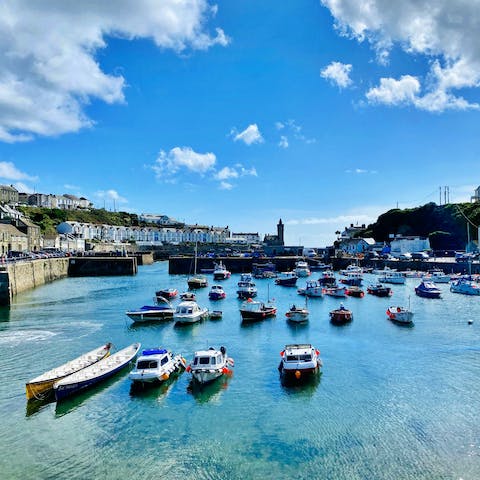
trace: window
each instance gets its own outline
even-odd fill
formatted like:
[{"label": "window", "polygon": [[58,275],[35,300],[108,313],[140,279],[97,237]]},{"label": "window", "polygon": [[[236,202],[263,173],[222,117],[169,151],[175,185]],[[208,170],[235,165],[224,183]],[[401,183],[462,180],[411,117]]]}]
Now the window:
[{"label": "window", "polygon": [[157,361],[147,360],[142,360],[137,363],[137,369],[141,370],[145,369],[149,369],[156,368],[158,364],[157,365]]},{"label": "window", "polygon": [[161,365],[165,365],[168,361],[168,359],[169,361],[168,356],[166,356],[162,358],[161,361]]},{"label": "window", "polygon": [[202,365],[206,365],[210,363],[209,360],[210,362],[210,357],[200,357],[200,359],[199,363]]}]

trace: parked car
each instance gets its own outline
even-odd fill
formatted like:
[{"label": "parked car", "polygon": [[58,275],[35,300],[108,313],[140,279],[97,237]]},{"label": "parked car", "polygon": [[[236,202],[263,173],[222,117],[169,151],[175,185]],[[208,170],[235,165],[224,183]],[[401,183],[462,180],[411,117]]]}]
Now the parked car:
[{"label": "parked car", "polygon": [[407,261],[412,259],[412,254],[408,252],[406,252],[398,255],[398,259],[401,260],[407,260]]},{"label": "parked car", "polygon": [[367,253],[366,251],[364,258],[368,260],[369,259],[376,259],[380,258],[380,255],[375,251],[368,251]]},{"label": "parked car", "polygon": [[429,257],[428,253],[424,252],[414,252],[411,254],[411,258],[414,260],[425,260],[429,259]]}]

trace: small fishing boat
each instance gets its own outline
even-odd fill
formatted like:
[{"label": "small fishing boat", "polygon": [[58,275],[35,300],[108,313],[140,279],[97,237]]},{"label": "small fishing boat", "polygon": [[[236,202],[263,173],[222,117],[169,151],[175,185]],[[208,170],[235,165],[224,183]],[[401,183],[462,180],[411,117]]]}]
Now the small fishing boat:
[{"label": "small fishing boat", "polygon": [[35,377],[26,384],[26,396],[28,400],[35,399],[39,400],[45,398],[51,391],[55,382],[71,374],[86,368],[107,357],[111,353],[112,343],[107,343],[74,359],[62,365],[48,371],[39,376]]},{"label": "small fishing boat", "polygon": [[223,314],[223,312],[219,310],[214,310],[209,312],[209,319],[213,320],[217,320],[222,318]]},{"label": "small fishing boat", "polygon": [[174,319],[177,324],[192,324],[200,321],[208,316],[208,309],[200,307],[195,301],[181,301],[177,306],[174,313]]},{"label": "small fishing boat", "polygon": [[145,305],[137,309],[131,310],[126,312],[126,315],[135,322],[146,322],[155,321],[172,320],[175,310],[174,308],[168,301],[164,299],[165,303],[161,304],[153,305]]},{"label": "small fishing boat", "polygon": [[356,297],[358,298],[362,298],[364,297],[364,293],[363,289],[358,286],[350,286],[345,290],[345,294],[348,296]]},{"label": "small fishing boat", "polygon": [[320,352],[310,344],[287,344],[280,354],[281,356],[281,360],[278,368],[282,381],[287,382],[291,381],[296,382],[306,381],[313,376],[319,373],[322,366],[322,362],[320,358]]},{"label": "small fishing boat", "polygon": [[213,278],[216,280],[223,280],[228,278],[231,276],[231,272],[226,268],[222,261],[219,262],[214,264]]},{"label": "small fishing boat", "polygon": [[306,282],[306,286],[304,288],[300,288],[297,290],[298,294],[303,295],[309,297],[316,297],[323,298],[324,292],[324,287],[321,286],[318,282],[318,281],[311,280]]},{"label": "small fishing boat", "polygon": [[432,282],[427,282],[423,281],[416,287],[415,288],[415,292],[418,296],[426,298],[440,298],[441,294],[441,292],[439,288]]},{"label": "small fishing boat", "polygon": [[186,360],[180,355],[176,355],[166,349],[157,348],[153,349],[143,350],[141,354],[137,359],[134,369],[129,374],[129,378],[136,384],[145,384],[160,383],[169,379],[171,375],[181,372],[187,367]]},{"label": "small fishing boat", "polygon": [[444,273],[443,270],[439,269],[430,269],[432,270],[428,270],[427,275],[423,276],[422,280],[426,281],[430,281],[436,283],[449,283],[451,279],[450,275]]},{"label": "small fishing boat", "polygon": [[157,299],[160,297],[161,298],[165,299],[170,300],[174,298],[178,295],[178,290],[174,288],[168,288],[164,289],[161,289],[155,292]]},{"label": "small fishing boat", "polygon": [[295,272],[282,272],[276,277],[275,282],[277,285],[293,287],[296,285],[297,278],[298,278]]},{"label": "small fishing boat", "polygon": [[231,367],[234,367],[234,360],[227,356],[226,348],[222,346],[219,350],[211,347],[207,350],[195,351],[193,360],[187,367],[187,372],[191,373],[192,379],[202,385],[209,383],[223,375],[227,375],[232,373]]},{"label": "small fishing boat", "polygon": [[363,274],[363,268],[358,265],[351,264],[347,266],[346,269],[340,270],[340,274],[345,276],[349,274],[350,273],[354,273]]},{"label": "small fishing boat", "polygon": [[276,315],[277,309],[274,305],[264,303],[259,301],[255,301],[251,299],[246,300],[240,308],[241,318],[242,316],[242,321],[247,322],[260,321],[266,318],[271,317]]},{"label": "small fishing boat", "polygon": [[209,295],[209,299],[212,300],[218,300],[226,298],[226,294],[222,286],[218,285],[213,285],[210,290]]},{"label": "small fishing boat", "polygon": [[140,343],[135,343],[99,361],[94,364],[68,376],[54,383],[53,387],[56,400],[59,401],[94,385],[112,376],[128,365],[136,356],[140,348]]},{"label": "small fishing boat", "polygon": [[380,283],[376,283],[378,284],[369,285],[367,288],[367,293],[380,297],[386,297],[390,296],[394,293],[393,292],[391,288]]},{"label": "small fishing boat", "polygon": [[405,275],[401,272],[395,271],[388,271],[381,275],[378,280],[381,283],[400,284],[404,284],[406,283],[406,279]]},{"label": "small fishing boat", "polygon": [[287,318],[290,322],[296,323],[300,323],[308,321],[309,311],[306,306],[305,304],[305,307],[298,307],[294,304],[293,304],[288,312],[285,314]]},{"label": "small fishing boat", "polygon": [[197,301],[196,300],[196,294],[193,292],[184,292],[180,294],[180,300],[184,301],[185,300]]},{"label": "small fishing boat", "polygon": [[341,278],[340,279],[340,283],[350,286],[361,286],[363,279],[363,274],[358,272],[348,272]]},{"label": "small fishing boat", "polygon": [[318,283],[322,286],[329,286],[327,287],[335,286],[337,283],[335,275],[333,271],[329,270],[325,270],[320,277],[318,281]]},{"label": "small fishing boat", "polygon": [[324,290],[325,295],[326,295],[338,298],[342,298],[346,296],[346,287],[342,286],[332,285],[334,286],[325,287]]},{"label": "small fishing boat", "polygon": [[295,265],[295,269],[294,270],[297,277],[306,277],[310,275],[311,274],[308,263],[306,261],[302,260],[298,260]]},{"label": "small fishing boat", "polygon": [[329,315],[330,315],[330,319],[331,323],[338,325],[340,325],[348,323],[353,320],[353,315],[351,311],[347,309],[341,304],[339,308],[331,311]]},{"label": "small fishing boat", "polygon": [[390,306],[386,311],[387,315],[391,321],[399,324],[406,325],[411,325],[413,322],[413,312],[409,309],[404,307],[398,306]]},{"label": "small fishing boat", "polygon": [[454,293],[458,293],[468,295],[480,295],[480,286],[476,283],[471,280],[464,278],[460,278],[451,283],[450,287],[450,291]]},{"label": "small fishing boat", "polygon": [[241,276],[239,281],[237,285],[238,287],[237,292],[238,298],[243,299],[254,298],[257,294],[257,289],[255,284],[250,273],[245,273],[240,275]]},{"label": "small fishing boat", "polygon": [[196,242],[194,252],[194,271],[193,276],[189,277],[187,281],[188,287],[191,289],[197,289],[204,288],[208,286],[208,282],[206,276],[201,274],[197,274],[197,244]]}]

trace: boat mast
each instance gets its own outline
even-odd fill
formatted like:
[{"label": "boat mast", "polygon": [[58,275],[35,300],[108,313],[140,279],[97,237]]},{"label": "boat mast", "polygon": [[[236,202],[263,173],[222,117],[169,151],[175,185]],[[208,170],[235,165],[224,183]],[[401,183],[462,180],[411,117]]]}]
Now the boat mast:
[{"label": "boat mast", "polygon": [[197,271],[197,248],[198,242],[195,243],[194,256],[194,275],[196,275]]}]

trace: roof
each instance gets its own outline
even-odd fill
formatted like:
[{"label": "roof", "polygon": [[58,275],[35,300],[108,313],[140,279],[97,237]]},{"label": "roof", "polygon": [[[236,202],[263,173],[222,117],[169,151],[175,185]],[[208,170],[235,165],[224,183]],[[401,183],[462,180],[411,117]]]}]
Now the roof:
[{"label": "roof", "polygon": [[0,231],[3,232],[7,232],[11,234],[12,235],[27,237],[27,235],[19,230],[14,226],[10,224],[0,223]]}]

